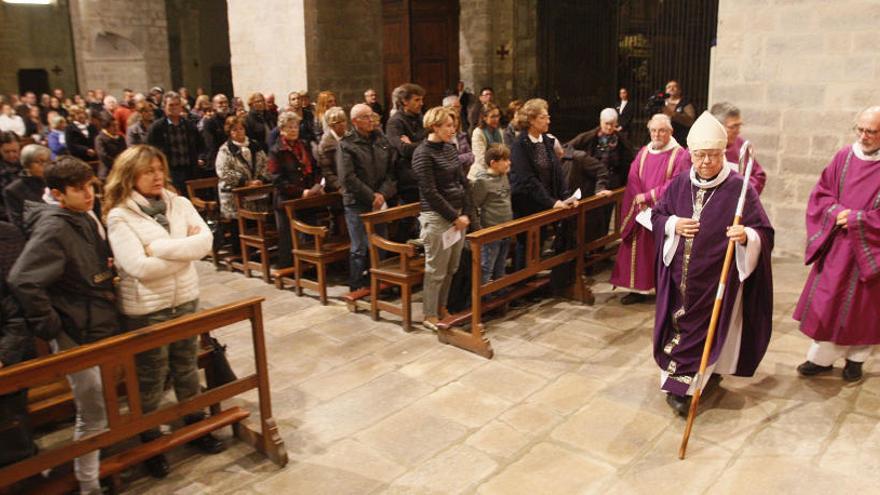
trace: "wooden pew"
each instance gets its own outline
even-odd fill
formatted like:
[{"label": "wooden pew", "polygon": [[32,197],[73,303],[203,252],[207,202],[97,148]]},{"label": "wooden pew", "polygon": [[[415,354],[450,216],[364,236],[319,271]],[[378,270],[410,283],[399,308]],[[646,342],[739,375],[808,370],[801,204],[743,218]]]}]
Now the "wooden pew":
[{"label": "wooden pew", "polygon": [[[377,227],[399,221],[405,218],[418,216],[420,211],[419,202],[367,213],[361,215],[369,240],[369,251],[371,267],[370,307],[372,319],[379,320],[380,309],[402,317],[402,325],[405,331],[412,331],[412,292],[414,287],[421,284],[424,276],[424,256],[418,255],[416,247],[412,244],[392,242],[378,234]],[[401,304],[397,305],[379,299],[380,292],[387,285],[400,286]],[[383,258],[383,253],[393,254]]]},{"label": "wooden pew", "polygon": [[[303,287],[318,291],[321,304],[327,305],[327,286],[326,273],[328,264],[348,259],[350,246],[345,220],[341,193],[335,192],[302,199],[292,200],[281,203],[284,207],[291,226],[294,264],[292,268],[278,269],[275,274],[276,288],[283,289],[283,277],[293,274],[296,293],[301,296],[303,292]],[[307,224],[302,214],[308,211],[324,215],[332,226]],[[304,264],[314,265],[318,280],[314,281],[303,278]],[[303,234],[312,238],[312,242],[303,242],[298,234]],[[322,223],[319,217],[317,223]]]},{"label": "wooden pew", "polygon": [[[65,375],[96,366],[100,368],[103,383],[112,385],[103,387],[102,393],[107,409],[108,429],[104,432],[42,451],[37,455],[0,469],[0,490],[13,490],[16,483],[48,469],[68,463],[76,457],[96,449],[103,449],[137,435],[141,432],[178,419],[188,414],[211,407],[212,415],[201,421],[178,429],[151,442],[139,445],[101,460],[101,477],[115,476],[125,469],[221,427],[232,425],[235,435],[282,467],[287,464],[288,456],[272,414],[261,306],[263,298],[251,298],[134,331],[59,353],[0,369],[0,394],[6,394],[26,387],[33,388],[56,381]],[[255,360],[255,373],[211,389],[182,402],[164,405],[152,413],[143,414],[134,359],[138,353],[236,323],[249,320]],[[251,413],[239,407],[222,408],[219,403],[253,389],[258,389],[259,411],[259,427],[256,431],[243,422]],[[66,493],[77,486],[71,472],[49,478],[33,491],[43,494]],[[128,408],[122,408],[117,380],[124,382]]]},{"label": "wooden pew", "polygon": [[[201,215],[208,225],[219,224],[223,227],[219,230],[224,237],[223,241],[218,243],[215,238],[214,246],[223,246],[227,245],[227,238],[229,237],[228,226],[231,222],[227,219],[224,219],[220,213],[220,209],[219,202],[210,198],[216,198],[218,190],[218,183],[219,179],[215,177],[195,179],[186,182],[187,195],[194,207]],[[212,246],[210,257],[215,269],[218,269],[220,265],[221,253]],[[227,259],[230,253],[225,252]]]},{"label": "wooden pew", "polygon": [[[573,299],[592,305],[595,299],[589,288],[584,285],[583,275],[585,267],[595,264],[607,256],[585,259],[589,252],[604,247],[613,245],[620,237],[620,215],[624,188],[619,188],[607,197],[595,196],[579,201],[575,207],[568,209],[551,209],[468,234],[466,238],[470,243],[472,255],[471,274],[472,286],[470,311],[448,316],[438,326],[438,337],[441,342],[448,343],[490,359],[494,354],[489,341],[484,334],[485,328],[482,322],[484,313],[501,306],[534,290],[547,282],[536,279],[514,289],[502,298],[483,302],[482,297],[527,280],[541,272],[574,260],[576,273],[568,295]],[[488,243],[514,237],[520,234],[526,234],[526,267],[486,284],[481,284],[481,249]],[[576,221],[576,242],[573,247],[546,258],[541,257],[541,231],[543,227],[571,219]],[[589,243],[584,243],[586,216],[609,204],[615,204],[615,219],[613,229],[606,235]],[[457,327],[470,321],[470,332]]]},{"label": "wooden pew", "polygon": [[[234,200],[238,214],[239,236],[241,247],[241,265],[232,265],[240,268],[247,277],[251,277],[251,270],[259,269],[265,282],[270,282],[270,250],[277,246],[278,236],[273,209],[273,201],[276,190],[274,185],[263,185],[261,186],[250,186],[233,189]],[[250,261],[250,249],[255,249],[259,256],[259,263]]]}]

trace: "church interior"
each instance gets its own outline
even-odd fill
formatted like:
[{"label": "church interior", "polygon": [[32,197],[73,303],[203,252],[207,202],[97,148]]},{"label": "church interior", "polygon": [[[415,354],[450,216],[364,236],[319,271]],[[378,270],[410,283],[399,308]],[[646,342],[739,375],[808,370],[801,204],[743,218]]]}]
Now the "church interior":
[{"label": "church interior", "polygon": [[[870,0],[361,0],[0,0],[0,146],[3,202],[0,220],[0,493],[232,494],[604,494],[873,493],[880,477],[880,366],[870,353],[880,339],[880,174],[880,52],[873,50],[880,4]],[[114,315],[109,336],[87,337],[100,326],[98,305]],[[82,273],[83,258],[99,267]]]}]

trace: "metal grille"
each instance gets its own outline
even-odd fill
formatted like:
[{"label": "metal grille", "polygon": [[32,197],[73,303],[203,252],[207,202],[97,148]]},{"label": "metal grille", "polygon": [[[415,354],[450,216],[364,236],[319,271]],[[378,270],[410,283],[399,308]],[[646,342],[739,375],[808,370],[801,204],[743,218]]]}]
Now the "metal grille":
[{"label": "metal grille", "polygon": [[641,109],[632,126],[634,141],[639,144],[648,140],[644,122],[650,117],[644,109],[645,104],[652,93],[663,89],[668,80],[675,79],[679,82],[686,97],[690,98],[698,113],[707,108],[709,83],[711,47],[715,45],[717,26],[718,0],[625,0],[619,2],[618,29],[619,48],[618,85],[629,89],[631,100]]}]

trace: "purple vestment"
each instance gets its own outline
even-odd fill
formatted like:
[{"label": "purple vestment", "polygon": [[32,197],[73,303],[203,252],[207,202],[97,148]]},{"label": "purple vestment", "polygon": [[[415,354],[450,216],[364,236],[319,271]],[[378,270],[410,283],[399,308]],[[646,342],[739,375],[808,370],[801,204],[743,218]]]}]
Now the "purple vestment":
[{"label": "purple vestment", "polygon": [[[813,266],[794,313],[794,318],[801,322],[801,331],[817,341],[829,341],[839,345],[871,345],[880,343],[880,160],[866,161],[858,158],[852,151],[852,146],[846,146],[836,154],[832,162],[826,167],[811,194],[806,213],[807,235],[805,263]],[[848,228],[835,227],[837,214],[846,209],[851,210],[847,217]]]},{"label": "purple vestment", "polygon": [[672,149],[657,153],[651,153],[646,146],[637,154],[630,167],[623,202],[625,211],[621,227],[622,242],[619,248],[615,264],[610,281],[612,285],[642,291],[649,291],[655,287],[655,244],[652,232],[636,222],[636,216],[640,211],[635,202],[636,195],[645,194],[645,208],[653,207],[662,195],[672,178],[690,169],[690,156],[687,150],[676,146]]},{"label": "purple vestment", "polygon": [[[727,161],[737,165],[737,172],[742,176],[745,172],[744,167],[741,171],[739,168],[739,154],[742,146],[745,141],[742,137],[737,137],[735,141],[725,150],[725,158]],[[756,190],[760,196],[766,184],[767,179],[766,174],[756,159],[754,160],[752,173],[750,177],[750,183]],[[744,162],[743,167],[747,166]]]},{"label": "purple vestment", "polygon": [[[726,227],[732,224],[743,181],[743,176],[732,173],[719,185],[702,193],[691,182],[689,173],[683,173],[673,179],[652,214],[653,232],[657,246],[657,295],[653,350],[656,363],[669,375],[662,388],[677,395],[686,395],[694,374],[698,371],[727,246]],[[774,232],[754,188],[749,187],[741,224],[753,228],[760,238],[760,254],[755,268],[742,284],[740,340],[733,375],[752,376],[765,352],[771,335],[773,294],[770,256],[774,241]],[[734,314],[734,307],[741,284],[737,264],[732,262],[709,363],[714,364],[718,359],[734,318],[738,318],[740,313]],[[663,248],[667,220],[673,215],[684,218],[693,218],[695,206],[701,208],[699,233],[690,241],[680,238],[674,256],[668,266],[663,263]]]}]

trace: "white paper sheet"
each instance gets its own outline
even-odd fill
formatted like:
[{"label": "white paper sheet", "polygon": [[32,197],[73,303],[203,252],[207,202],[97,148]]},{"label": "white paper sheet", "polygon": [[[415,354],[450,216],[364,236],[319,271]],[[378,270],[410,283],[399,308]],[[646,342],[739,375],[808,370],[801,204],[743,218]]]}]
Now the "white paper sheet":
[{"label": "white paper sheet", "polygon": [[652,225],[651,218],[652,208],[647,208],[639,212],[636,216],[635,221],[650,231],[652,231]]},{"label": "white paper sheet", "polygon": [[580,200],[582,197],[581,189],[579,188],[565,201],[570,202]]},{"label": "white paper sheet", "polygon": [[458,229],[454,225],[443,233],[442,236],[443,249],[447,249],[453,245],[461,239],[462,235],[462,231]]}]

